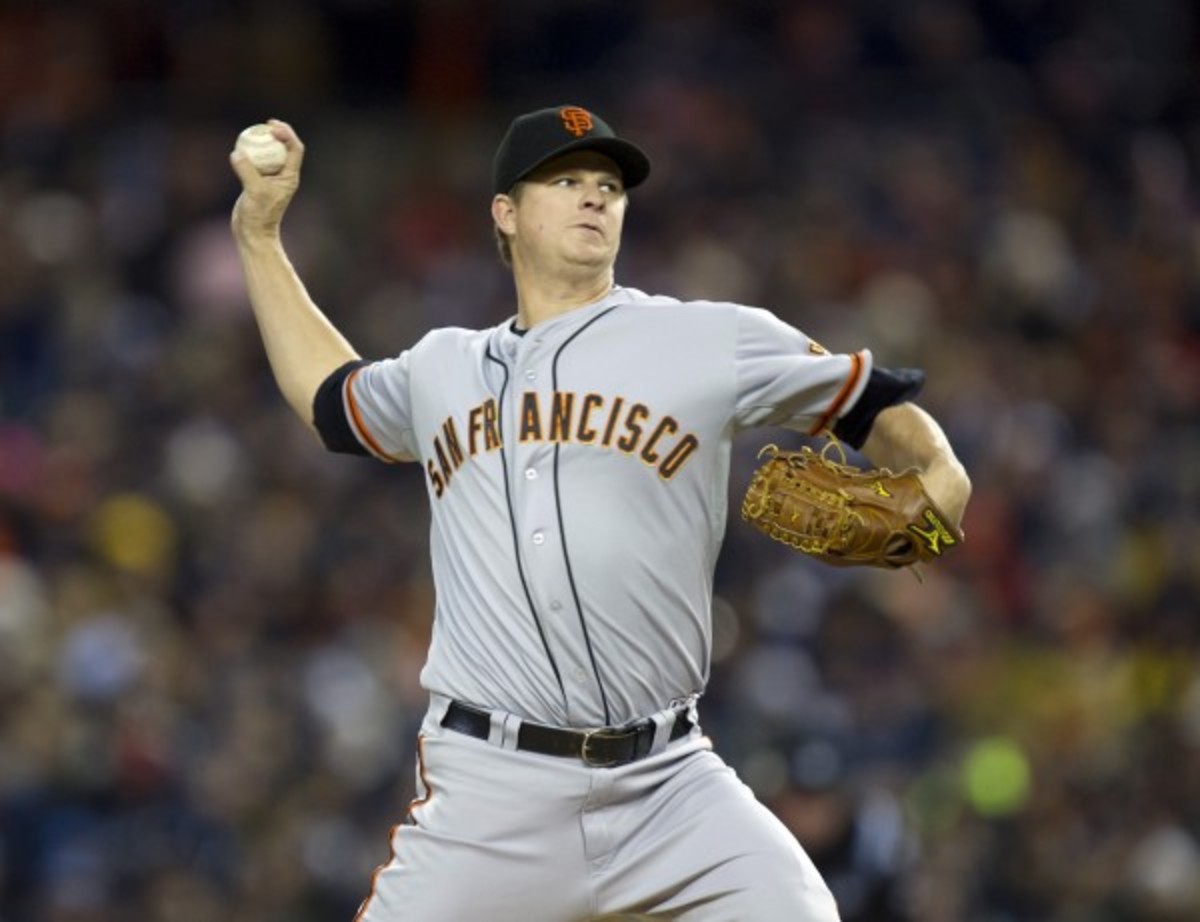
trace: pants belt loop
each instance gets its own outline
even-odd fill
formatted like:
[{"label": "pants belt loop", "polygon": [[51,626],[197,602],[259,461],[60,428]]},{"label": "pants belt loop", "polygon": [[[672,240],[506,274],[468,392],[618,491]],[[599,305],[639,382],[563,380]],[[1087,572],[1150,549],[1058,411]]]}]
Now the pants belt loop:
[{"label": "pants belt loop", "polygon": [[650,749],[649,755],[653,756],[662,752],[668,743],[678,712],[667,710],[656,713],[650,719],[655,723],[655,734]]},{"label": "pants belt loop", "polygon": [[493,710],[490,716],[490,730],[488,738],[488,742],[503,749],[516,750],[521,722],[520,718],[515,715],[501,711]]}]

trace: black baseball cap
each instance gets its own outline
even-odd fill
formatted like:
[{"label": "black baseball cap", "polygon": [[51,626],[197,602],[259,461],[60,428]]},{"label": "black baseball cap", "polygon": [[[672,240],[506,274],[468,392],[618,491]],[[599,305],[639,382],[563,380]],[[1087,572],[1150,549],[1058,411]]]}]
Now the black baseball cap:
[{"label": "black baseball cap", "polygon": [[500,144],[493,161],[493,185],[495,194],[507,193],[518,182],[544,163],[555,157],[578,150],[594,150],[611,158],[620,169],[625,187],[632,188],[643,182],[650,173],[650,162],[646,154],[636,145],[618,137],[609,125],[593,112],[578,106],[561,105],[517,116],[510,125]]}]

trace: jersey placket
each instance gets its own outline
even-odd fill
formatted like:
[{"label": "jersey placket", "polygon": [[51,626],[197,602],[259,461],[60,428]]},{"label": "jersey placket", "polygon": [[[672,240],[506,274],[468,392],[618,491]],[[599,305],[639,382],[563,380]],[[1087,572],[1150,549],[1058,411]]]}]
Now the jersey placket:
[{"label": "jersey placket", "polygon": [[521,338],[513,354],[512,377],[513,384],[505,412],[507,443],[513,446],[510,474],[514,521],[530,592],[563,682],[568,722],[602,724],[604,713],[598,681],[592,669],[566,561],[563,537],[560,531],[555,465],[556,443],[550,437],[548,416],[554,399],[551,368],[555,345],[530,333]]}]

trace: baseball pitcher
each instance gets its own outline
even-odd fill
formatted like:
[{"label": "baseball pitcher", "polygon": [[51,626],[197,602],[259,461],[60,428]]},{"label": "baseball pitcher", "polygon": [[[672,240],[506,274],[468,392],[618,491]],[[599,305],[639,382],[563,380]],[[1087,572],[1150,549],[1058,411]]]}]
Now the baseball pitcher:
[{"label": "baseball pitcher", "polygon": [[[515,287],[515,314],[489,330],[437,329],[389,359],[363,360],[311,300],[281,246],[280,220],[298,187],[304,147],[290,125],[272,120],[271,133],[288,148],[283,169],[266,176],[238,150],[230,158],[243,187],[231,218],[250,297],[273,372],[287,401],[330,450],[420,465],[432,511],[430,537],[436,604],[432,640],[421,678],[430,700],[418,742],[417,795],[392,833],[390,860],[377,870],[357,918],[363,922],[567,922],[632,916],[697,922],[825,922],[839,918],[830,892],[800,845],[711,748],[698,705],[710,672],[712,576],[725,529],[731,440],[748,427],[777,427],[836,436],[882,467],[906,472],[909,506],[889,506],[889,474],[824,463],[820,482],[797,459],[756,478],[743,513],[775,538],[849,562],[897,566],[937,556],[963,539],[958,527],[969,495],[969,482],[938,424],[909,401],[923,381],[918,371],[877,368],[869,350],[834,355],[766,310],[729,303],[684,302],[618,285],[614,273],[630,191],[649,178],[647,155],[586,108],[563,105],[514,119],[495,153],[491,218]],[[860,485],[839,493],[838,478]]]}]

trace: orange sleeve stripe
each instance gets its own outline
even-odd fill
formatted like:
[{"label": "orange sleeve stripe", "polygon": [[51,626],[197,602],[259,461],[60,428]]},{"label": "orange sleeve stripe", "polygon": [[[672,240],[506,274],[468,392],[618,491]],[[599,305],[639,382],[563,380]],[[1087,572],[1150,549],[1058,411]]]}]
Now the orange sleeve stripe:
[{"label": "orange sleeve stripe", "polygon": [[[418,777],[425,792],[423,797],[414,798],[409,804],[406,813],[406,817],[416,808],[428,802],[433,794],[433,790],[427,781],[424,756],[424,737],[419,735],[417,743]],[[360,906],[352,922],[360,922],[364,918],[370,903],[375,895],[378,879],[380,875],[387,866],[387,862],[378,866],[371,876],[369,893]],[[393,841],[402,827],[402,823],[398,823],[389,830],[389,844]],[[392,852],[393,859],[396,853],[393,847]]]},{"label": "orange sleeve stripe", "polygon": [[816,426],[808,433],[814,436],[820,434],[838,415],[848,398],[854,391],[861,377],[864,365],[862,352],[851,354],[851,369],[847,379]]},{"label": "orange sleeve stripe", "polygon": [[362,370],[361,367],[354,370],[347,378],[344,385],[344,390],[352,424],[359,437],[376,456],[388,461],[395,461],[379,444],[369,431],[363,419],[353,391],[353,382]]}]

